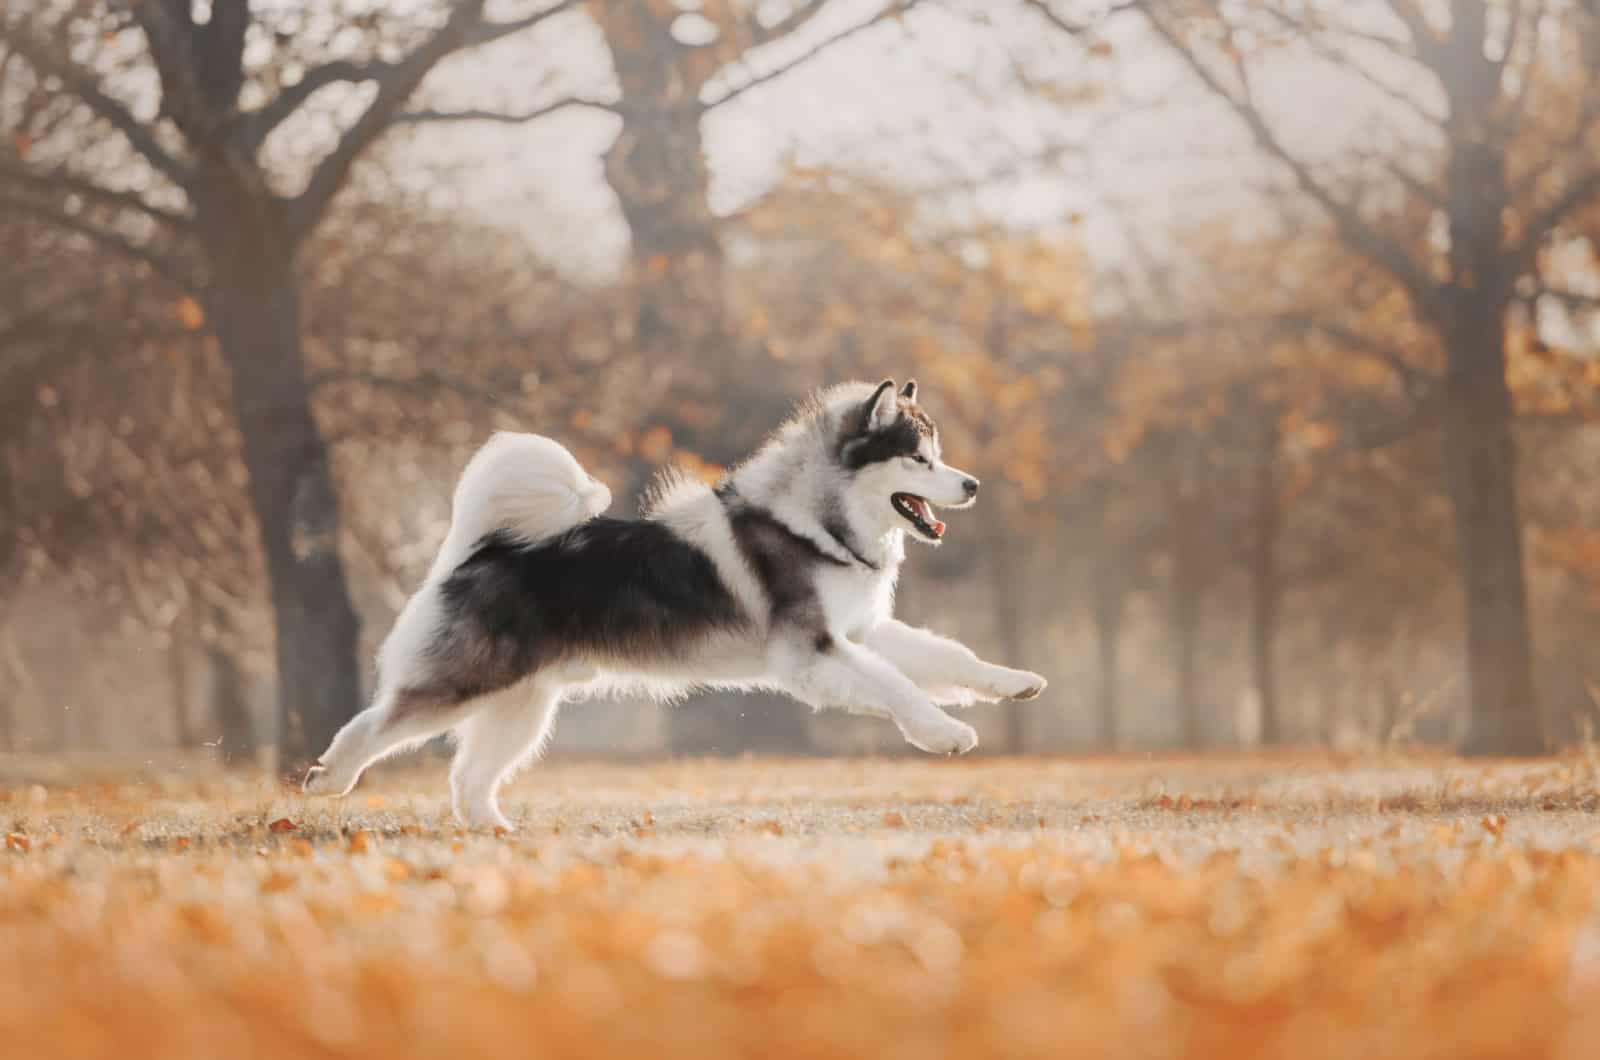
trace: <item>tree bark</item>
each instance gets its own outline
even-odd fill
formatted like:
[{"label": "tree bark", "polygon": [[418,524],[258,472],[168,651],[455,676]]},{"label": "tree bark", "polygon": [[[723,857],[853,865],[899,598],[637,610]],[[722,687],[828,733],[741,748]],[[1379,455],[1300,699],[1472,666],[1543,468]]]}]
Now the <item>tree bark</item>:
[{"label": "tree bark", "polygon": [[1456,3],[1437,71],[1447,99],[1447,169],[1450,282],[1443,286],[1442,319],[1437,321],[1447,355],[1446,484],[1453,504],[1458,556],[1466,604],[1469,734],[1464,750],[1476,754],[1533,754],[1544,750],[1535,692],[1517,489],[1511,400],[1505,376],[1506,311],[1515,279],[1507,260],[1503,219],[1509,202],[1506,162],[1511,140],[1499,132],[1501,71],[1485,52],[1489,15],[1485,2]]},{"label": "tree bark", "polygon": [[1174,573],[1171,622],[1175,656],[1174,681],[1175,695],[1181,718],[1183,747],[1198,750],[1202,745],[1200,686],[1198,670],[1198,645],[1201,622],[1202,591],[1198,574],[1186,557],[1181,558]]},{"label": "tree bark", "polygon": [[1190,454],[1174,449],[1168,485],[1172,533],[1171,551],[1172,565],[1169,619],[1174,668],[1173,674],[1175,702],[1181,718],[1183,747],[1198,749],[1202,744],[1202,730],[1198,657],[1202,602],[1206,579],[1201,504],[1197,499]]},{"label": "tree bark", "polygon": [[219,732],[218,743],[220,759],[229,767],[248,768],[256,763],[258,743],[244,683],[233,655],[215,643],[206,647],[207,674],[207,698]]},{"label": "tree bark", "polygon": [[15,683],[0,692],[0,751],[11,752],[17,750],[16,727],[16,704],[17,700]]},{"label": "tree bark", "polygon": [[1264,412],[1255,472],[1251,565],[1251,589],[1252,601],[1250,634],[1252,679],[1258,697],[1260,741],[1266,745],[1275,745],[1283,741],[1276,677],[1274,648],[1281,594],[1277,557],[1277,542],[1280,525],[1278,502],[1277,469],[1278,434],[1275,409]]},{"label": "tree bark", "polygon": [[710,175],[703,144],[698,79],[687,76],[683,51],[670,32],[678,11],[659,12],[653,4],[615,4],[595,12],[610,49],[621,92],[622,130],[604,156],[604,172],[630,231],[631,274],[637,300],[635,338],[643,351],[673,358],[692,357],[723,332],[723,253],[709,205]]},{"label": "tree bark", "polygon": [[279,705],[278,764],[284,775],[297,775],[326,747],[340,726],[359,710],[361,690],[357,662],[358,625],[338,548],[340,513],[325,441],[313,415],[300,342],[299,302],[291,248],[262,199],[226,185],[221,178],[201,200],[201,209],[220,212],[205,225],[213,279],[207,306],[230,376],[257,527],[265,559],[274,608]]},{"label": "tree bark", "polygon": [[1126,595],[1123,573],[1103,557],[1094,573],[1094,598],[1093,607],[1098,659],[1098,709],[1101,743],[1107,750],[1116,750],[1120,741],[1120,647]]},{"label": "tree bark", "polygon": [[169,674],[171,681],[173,732],[175,744],[180,748],[190,748],[195,743],[190,720],[190,704],[192,688],[191,655],[193,631],[188,623],[180,620],[174,623],[168,649]]},{"label": "tree bark", "polygon": [[1531,641],[1517,490],[1511,401],[1505,378],[1503,315],[1492,303],[1487,313],[1464,295],[1450,336],[1450,371],[1444,453],[1465,599],[1467,634],[1466,640],[1470,729],[1464,752],[1472,754],[1539,754],[1545,749],[1534,688]]}]

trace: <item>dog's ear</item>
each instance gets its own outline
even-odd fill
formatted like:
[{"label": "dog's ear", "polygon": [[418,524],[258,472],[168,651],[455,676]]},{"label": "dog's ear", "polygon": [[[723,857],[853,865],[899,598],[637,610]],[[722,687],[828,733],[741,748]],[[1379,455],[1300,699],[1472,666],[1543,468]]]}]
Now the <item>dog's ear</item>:
[{"label": "dog's ear", "polygon": [[906,384],[900,389],[900,396],[909,401],[915,401],[917,393],[917,384],[915,380],[908,380]]},{"label": "dog's ear", "polygon": [[866,427],[869,432],[883,429],[892,424],[898,416],[898,407],[894,379],[885,379],[879,385],[867,403]]}]

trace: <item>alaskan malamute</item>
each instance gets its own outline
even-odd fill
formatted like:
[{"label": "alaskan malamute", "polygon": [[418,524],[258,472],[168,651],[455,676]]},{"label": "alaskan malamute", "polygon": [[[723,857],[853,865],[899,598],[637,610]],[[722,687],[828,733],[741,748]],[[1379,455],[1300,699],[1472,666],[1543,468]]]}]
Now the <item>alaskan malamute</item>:
[{"label": "alaskan malamute", "polygon": [[497,789],[548,737],[561,700],[613,690],[643,690],[667,699],[700,688],[774,689],[807,703],[892,719],[912,745],[932,753],[967,752],[977,744],[976,732],[935,705],[1039,696],[1044,677],[982,661],[964,645],[892,618],[893,595],[907,535],[937,545],[946,530],[934,507],[969,507],[979,491],[977,479],[942,462],[938,429],[917,403],[916,383],[842,384],[818,395],[716,487],[669,473],[651,491],[641,520],[603,517],[612,497],[559,443],[537,435],[498,433],[469,461],[454,495],[452,527],[424,583],[406,605],[380,651],[375,701],[341,730],[304,783],[313,794],[344,794],[373,761],[450,729],[458,741],[451,777],[455,813],[468,827],[510,827],[497,806]]}]

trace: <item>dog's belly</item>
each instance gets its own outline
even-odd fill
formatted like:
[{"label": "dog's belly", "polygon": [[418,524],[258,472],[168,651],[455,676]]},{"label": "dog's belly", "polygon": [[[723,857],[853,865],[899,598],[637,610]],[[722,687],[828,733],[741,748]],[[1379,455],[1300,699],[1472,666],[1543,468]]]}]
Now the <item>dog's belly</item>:
[{"label": "dog's belly", "polygon": [[659,699],[677,699],[694,691],[711,688],[740,689],[774,687],[766,661],[766,651],[761,639],[753,635],[716,635],[698,642],[683,644],[677,652],[599,659],[595,661],[596,672],[581,684],[569,687],[573,696],[629,694],[643,694]]}]

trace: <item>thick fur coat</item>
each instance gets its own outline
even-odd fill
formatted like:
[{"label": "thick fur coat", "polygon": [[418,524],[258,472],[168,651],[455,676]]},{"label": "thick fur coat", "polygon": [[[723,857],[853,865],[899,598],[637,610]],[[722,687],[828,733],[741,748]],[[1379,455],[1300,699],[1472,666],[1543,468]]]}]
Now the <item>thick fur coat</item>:
[{"label": "thick fur coat", "polygon": [[985,662],[961,644],[893,618],[894,591],[907,536],[936,545],[946,531],[934,509],[967,507],[978,494],[978,480],[943,461],[937,427],[917,401],[916,384],[840,385],[816,396],[716,487],[671,474],[655,486],[640,520],[607,518],[611,495],[558,442],[532,434],[497,434],[469,463],[454,494],[451,529],[424,583],[408,602],[380,651],[374,703],[343,728],[305,781],[311,793],[344,794],[373,761],[449,730],[459,741],[451,776],[455,813],[469,826],[509,828],[495,797],[504,780],[543,748],[562,700],[615,691],[644,691],[665,699],[710,687],[781,690],[816,708],[835,708],[887,718],[916,746],[931,753],[964,753],[977,745],[976,732],[935,705],[1038,696],[1046,684],[1040,675]]}]

